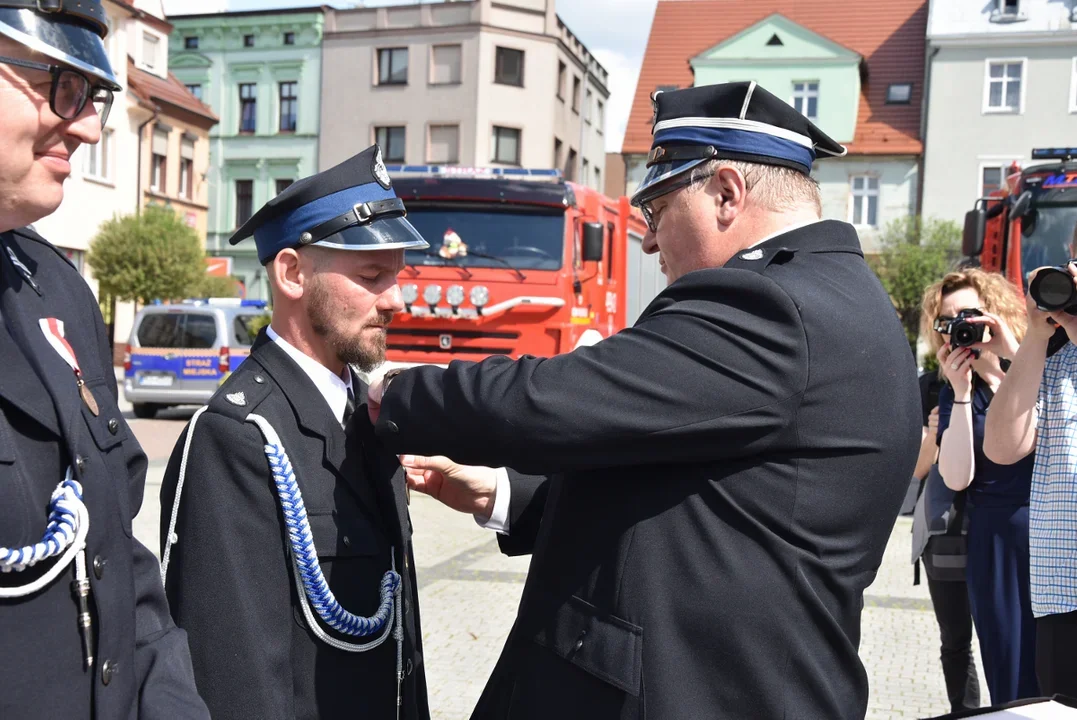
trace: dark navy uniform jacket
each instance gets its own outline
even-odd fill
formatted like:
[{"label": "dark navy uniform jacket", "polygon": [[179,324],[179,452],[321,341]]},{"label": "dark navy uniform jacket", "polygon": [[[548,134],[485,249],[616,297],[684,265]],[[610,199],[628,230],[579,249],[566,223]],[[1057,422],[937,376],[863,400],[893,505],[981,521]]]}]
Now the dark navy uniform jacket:
[{"label": "dark navy uniform jacket", "polygon": [[[44,239],[27,229],[0,234],[0,404],[0,546],[21,547],[39,542],[45,529],[50,496],[70,464],[81,482],[90,520],[87,554],[91,584],[95,661],[86,671],[76,603],[71,588],[75,563],[46,588],[26,598],[0,600],[0,718],[208,718],[208,712],[196,692],[186,637],[170,619],[157,561],[132,535],[132,520],[142,504],[147,459],[117,407],[117,390],[106,330],[94,295],[69,261]],[[73,370],[48,343],[37,321],[48,316],[63,320],[66,339],[74,351],[100,414],[94,415],[80,397]],[[46,571],[48,562],[23,572],[0,575],[0,585],[22,585]]]},{"label": "dark navy uniform jacket", "polygon": [[893,307],[862,255],[856,232],[848,223],[824,221],[784,233],[733,257],[724,267],[693,272],[668,285],[632,327],[601,343],[548,359],[500,357],[406,370],[391,380],[376,428],[392,452],[450,456],[457,462],[501,466],[553,478],[512,477],[509,535],[501,538],[503,552],[534,553],[516,622],[473,717],[518,719],[863,718],[867,709],[868,679],[858,656],[864,591],[874,580],[918,453],[920,418],[915,362]]},{"label": "dark navy uniform jacket", "polygon": [[[288,540],[261,429],[245,419],[250,412],[264,417],[279,435],[301,490],[319,563],[334,595],[345,611],[371,617],[379,605],[379,583],[395,557],[405,607],[401,720],[429,720],[415,570],[403,473],[396,457],[386,452],[374,436],[365,405],[365,387],[353,376],[357,407],[346,432],[308,375],[262,330],[248,357],[220,388],[194,427],[166,582],[168,598],[176,623],[189,634],[196,679],[215,720],[330,720],[334,718],[396,720],[396,641],[391,637],[375,649],[359,653],[333,648],[315,636],[303,615],[288,552]],[[190,425],[177,442],[161,488],[162,554]],[[316,620],[327,634],[352,643],[373,639],[342,636]]]}]

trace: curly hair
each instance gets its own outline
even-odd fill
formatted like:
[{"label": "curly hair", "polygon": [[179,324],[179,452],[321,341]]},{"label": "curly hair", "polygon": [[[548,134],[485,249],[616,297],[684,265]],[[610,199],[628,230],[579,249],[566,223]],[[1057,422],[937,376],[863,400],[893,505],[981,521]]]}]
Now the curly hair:
[{"label": "curly hair", "polygon": [[1014,334],[1017,340],[1021,341],[1027,327],[1027,315],[1025,303],[1019,289],[1001,274],[988,272],[975,268],[969,268],[951,272],[925,290],[922,302],[921,325],[921,335],[927,338],[933,352],[937,352],[943,344],[942,335],[934,330],[934,323],[944,298],[955,291],[967,288],[975,290],[981,299],[981,309],[1000,317]]}]

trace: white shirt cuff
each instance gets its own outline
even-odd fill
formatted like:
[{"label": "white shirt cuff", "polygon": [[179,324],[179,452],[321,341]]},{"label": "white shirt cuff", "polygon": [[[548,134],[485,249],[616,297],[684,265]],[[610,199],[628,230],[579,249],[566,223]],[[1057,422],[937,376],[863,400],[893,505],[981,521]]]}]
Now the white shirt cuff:
[{"label": "white shirt cuff", "polygon": [[495,472],[497,480],[493,510],[489,519],[484,521],[478,516],[474,516],[477,523],[482,527],[503,534],[509,534],[509,513],[511,489],[506,468],[497,468]]}]

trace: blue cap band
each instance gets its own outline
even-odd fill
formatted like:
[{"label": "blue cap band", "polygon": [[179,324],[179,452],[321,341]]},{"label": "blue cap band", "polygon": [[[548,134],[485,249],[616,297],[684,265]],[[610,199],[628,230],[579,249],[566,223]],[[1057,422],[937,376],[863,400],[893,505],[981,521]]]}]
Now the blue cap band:
[{"label": "blue cap band", "polygon": [[668,128],[657,131],[654,135],[653,145],[709,145],[715,147],[721,156],[722,150],[739,155],[755,155],[772,164],[776,158],[802,167],[803,172],[809,173],[816,156],[814,149],[789,140],[759,132],[725,128],[714,128],[691,126]]}]

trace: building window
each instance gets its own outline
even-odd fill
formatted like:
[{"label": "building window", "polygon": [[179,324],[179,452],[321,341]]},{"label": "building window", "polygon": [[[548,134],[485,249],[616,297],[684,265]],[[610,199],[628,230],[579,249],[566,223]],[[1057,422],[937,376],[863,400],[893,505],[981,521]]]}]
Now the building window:
[{"label": "building window", "polygon": [[254,47],[255,43],[255,36],[252,34],[248,34],[243,36],[243,43],[244,47]]},{"label": "building window", "polygon": [[1070,106],[1069,108],[1071,113],[1077,113],[1077,57],[1073,57],[1073,61],[1071,75],[1070,102]]},{"label": "building window", "polygon": [[568,151],[564,169],[564,179],[570,181],[574,181],[576,176],[577,154],[575,150],[570,147]]},{"label": "building window", "polygon": [[987,60],[987,76],[985,92],[985,112],[1021,112],[1023,103],[1023,80],[1024,60]]},{"label": "building window", "polygon": [[599,133],[604,133],[605,114],[604,111],[605,107],[602,100],[598,100],[596,107],[596,128]]},{"label": "building window", "polygon": [[180,163],[179,196],[186,199],[192,198],[193,194],[193,163],[190,159],[183,158]]},{"label": "building window", "polygon": [[431,125],[429,131],[429,140],[428,163],[452,164],[459,162],[459,125]]},{"label": "building window", "polygon": [[105,181],[111,181],[111,163],[110,159],[112,139],[112,130],[106,129],[102,131],[100,140],[97,144],[85,146],[84,176]]},{"label": "building window", "polygon": [[1007,23],[1026,19],[1026,15],[1021,12],[1021,0],[995,0],[995,6],[991,11],[989,18],[990,22]]},{"label": "building window", "polygon": [[257,91],[256,84],[252,83],[244,83],[239,85],[240,97],[240,122],[239,133],[253,134],[256,130],[257,102]]},{"label": "building window", "polygon": [[195,140],[190,136],[185,134],[181,141],[179,195],[184,198],[189,199],[194,199],[193,186],[193,176],[194,146]]},{"label": "building window", "polygon": [[158,126],[153,131],[151,150],[151,163],[150,190],[162,194],[166,194],[168,143],[168,131]]},{"label": "building window", "polygon": [[185,87],[194,97],[201,101],[202,99],[202,88],[201,84],[187,84]]},{"label": "building window", "polygon": [[900,83],[898,84],[890,84],[887,89],[886,104],[909,104],[911,101],[912,83]]},{"label": "building window", "polygon": [[559,60],[558,65],[557,88],[557,97],[563,102],[565,98],[566,86],[567,67],[565,63]]},{"label": "building window", "polygon": [[563,144],[561,140],[555,137],[554,142],[553,161],[552,168],[560,168],[561,157]]},{"label": "building window", "polygon": [[794,108],[808,119],[813,121],[818,120],[819,81],[807,81],[805,82],[794,82],[793,85],[792,103]]},{"label": "building window", "polygon": [[385,162],[405,163],[406,131],[405,126],[382,126],[375,129],[376,144],[381,148]]},{"label": "building window", "polygon": [[408,80],[408,48],[385,48],[378,50],[378,85],[406,85]]},{"label": "building window", "polygon": [[980,166],[979,198],[988,197],[991,193],[1004,187],[1007,170],[1008,165],[996,164]]},{"label": "building window", "polygon": [[878,177],[865,175],[851,177],[852,215],[851,219],[852,225],[878,227],[879,181]]},{"label": "building window", "polygon": [[285,190],[293,184],[294,180],[292,179],[285,179],[279,178],[275,180],[275,194],[279,195]]},{"label": "building window", "polygon": [[199,48],[199,38],[194,36],[188,36],[184,38],[184,50],[194,50]]},{"label": "building window", "polygon": [[295,132],[297,125],[297,82],[281,82],[279,86],[280,117],[279,128],[280,132]]},{"label": "building window", "polygon": [[457,84],[461,83],[462,45],[441,45],[432,47],[430,77],[430,83],[434,85],[446,85]]},{"label": "building window", "polygon": [[243,225],[251,218],[253,210],[253,180],[235,180],[235,187],[236,211],[236,220],[235,225],[237,228]]},{"label": "building window", "polygon": [[584,116],[585,122],[590,125],[592,121],[592,114],[593,94],[591,90],[587,90],[585,95]]},{"label": "building window", "polygon": [[143,49],[142,56],[143,66],[148,69],[153,70],[157,68],[158,62],[158,56],[159,38],[155,35],[143,32]]},{"label": "building window", "polygon": [[581,79],[577,76],[573,76],[573,83],[572,108],[577,114],[579,111]]},{"label": "building window", "polygon": [[492,134],[492,161],[496,163],[515,165],[520,165],[520,139],[521,131],[518,129],[494,126]]},{"label": "building window", "polygon": [[495,73],[495,83],[523,87],[524,60],[524,51],[497,46],[496,50]]},{"label": "building window", "polygon": [[295,32],[285,32],[283,36],[283,45],[295,45]]},{"label": "building window", "polygon": [[585,184],[590,176],[590,163],[585,157],[582,161],[581,175],[581,179]]},{"label": "building window", "polygon": [[153,153],[152,158],[151,174],[150,189],[156,193],[165,194],[166,188],[167,156],[155,153]]},{"label": "building window", "polygon": [[601,176],[601,169],[597,167],[594,168],[595,182],[595,188],[599,190],[599,191],[603,191]]}]

